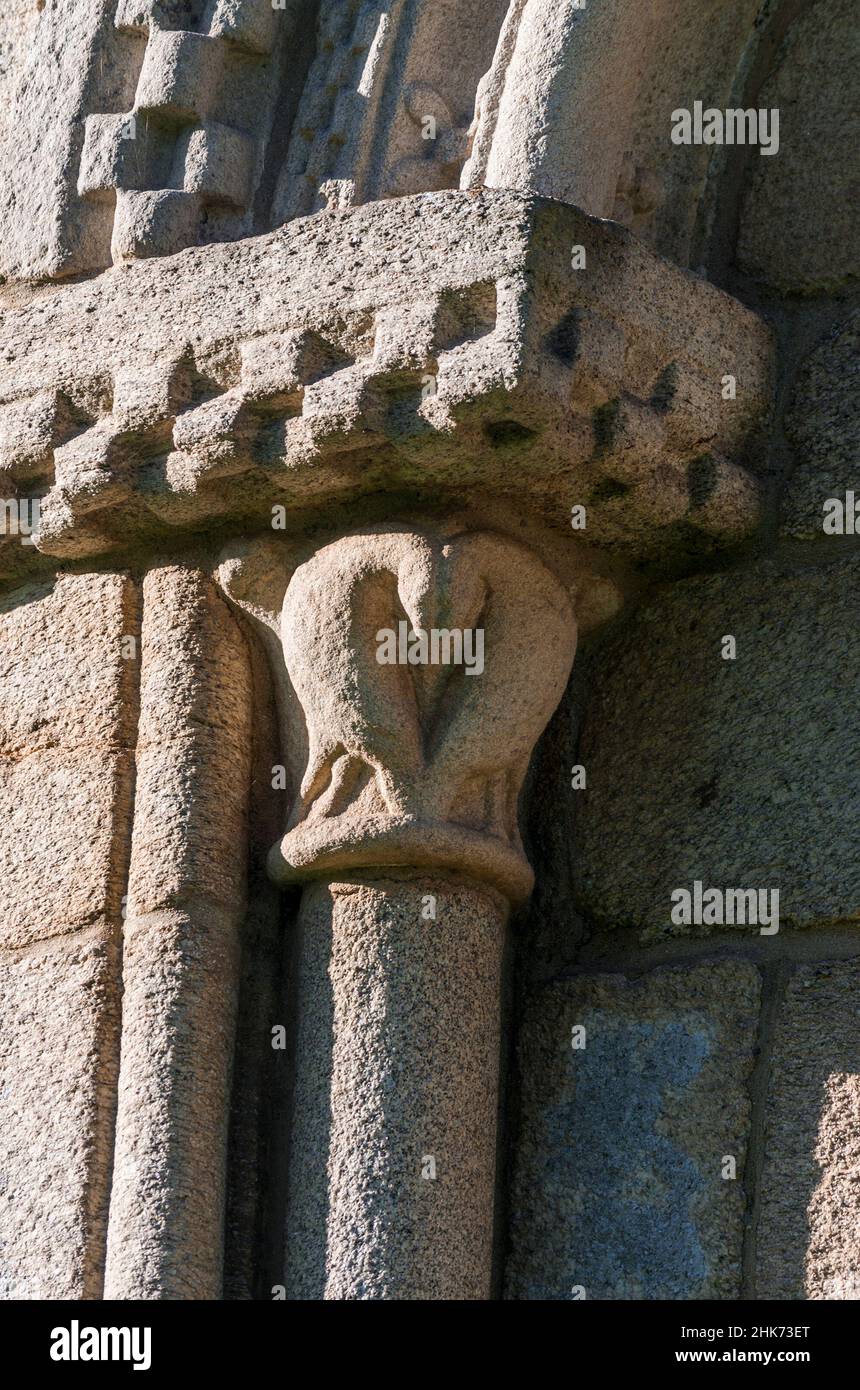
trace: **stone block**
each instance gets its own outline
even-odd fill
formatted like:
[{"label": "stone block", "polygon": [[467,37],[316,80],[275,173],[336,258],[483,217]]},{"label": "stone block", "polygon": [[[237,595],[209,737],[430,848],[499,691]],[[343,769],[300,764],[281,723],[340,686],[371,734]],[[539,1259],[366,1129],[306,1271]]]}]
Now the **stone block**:
[{"label": "stone block", "polygon": [[49,469],[52,460],[52,449],[57,438],[59,421],[62,411],[56,392],[47,390],[30,397],[10,402],[0,407],[0,468],[14,472],[16,476]]},{"label": "stone block", "polygon": [[112,255],[115,262],[153,256],[165,256],[177,251],[194,239],[200,220],[200,205],[197,196],[178,190],[128,191],[120,189],[117,193],[116,211],[111,246]]},{"label": "stone block", "polygon": [[123,40],[113,29],[113,0],[76,0],[75,5],[37,5],[33,0],[28,18],[28,35],[3,93],[0,133],[0,275],[34,279],[71,274],[102,267],[109,262],[110,208],[80,201],[76,187],[86,116],[93,110],[121,111],[130,104],[136,68],[120,50]]},{"label": "stone block", "polygon": [[112,931],[99,928],[21,951],[0,953],[0,1300],[75,1300],[100,1298],[109,1184],[113,1153],[112,1128],[115,1082],[119,1051],[119,950]]},{"label": "stone block", "polygon": [[789,980],[773,1040],[765,1125],[765,1144],[757,1243],[756,1298],[769,1300],[860,1300],[860,1247],[857,1236],[860,1219],[860,1053],[860,967],[855,959],[800,966]]},{"label": "stone block", "polygon": [[[860,501],[860,316],[853,315],[827,336],[806,359],[799,373],[785,421],[785,432],[795,449],[796,467],[786,487],[781,510],[781,532],[790,538],[824,540],[825,502],[835,498],[844,505],[849,491]],[[856,526],[856,514],[851,522]]]},{"label": "stone block", "polygon": [[743,1178],[750,1117],[748,1086],[754,1054],[760,986],[757,969],[744,962],[713,961],[654,973],[635,980],[614,976],[582,977],[553,984],[535,996],[529,1005],[519,1044],[521,1100],[511,1204],[512,1250],[507,1273],[507,1298],[518,1300],[615,1300],[732,1299],[740,1296],[744,1208]]},{"label": "stone block", "polygon": [[[274,44],[277,25],[287,18],[288,4],[273,5],[271,0],[214,0],[208,32],[211,36],[225,39],[255,53],[265,54],[270,52]],[[296,9],[295,2],[291,0],[290,8]]]},{"label": "stone block", "polygon": [[192,130],[180,145],[180,157],[184,166],[183,186],[186,192],[196,193],[208,201],[227,203],[244,209],[250,197],[254,155],[254,143],[240,131],[216,122],[208,122]]},{"label": "stone block", "polygon": [[119,0],[116,8],[115,23],[117,28],[143,32],[153,29],[181,29],[189,27],[191,12],[188,0]]},{"label": "stone block", "polygon": [[105,913],[106,897],[117,905],[119,882],[115,875],[114,840],[117,830],[112,814],[117,791],[117,757],[87,748],[65,750],[34,752],[16,762],[0,761],[0,875],[5,886],[0,917],[0,939],[6,944],[17,944],[90,923]]},{"label": "stone block", "polygon": [[221,70],[223,47],[221,43],[204,35],[186,31],[175,32],[155,30],[151,31],[138,83],[135,104],[137,110],[158,112],[162,118],[180,122],[197,122],[208,111]]},{"label": "stone block", "polygon": [[162,428],[167,436],[170,421],[191,399],[191,376],[188,364],[181,357],[172,362],[143,363],[135,369],[119,370],[115,376],[112,415],[118,431],[139,431]]},{"label": "stone block", "polygon": [[67,442],[58,446],[54,452],[55,485],[63,494],[75,496],[79,514],[83,515],[90,511],[120,501],[128,492],[128,484],[120,457],[116,428],[111,417],[105,417],[97,422],[92,428],[82,431]]},{"label": "stone block", "polygon": [[301,330],[262,335],[241,345],[241,379],[243,396],[249,402],[274,410],[300,407],[305,386],[328,374],[347,359],[317,334]]},{"label": "stone block", "polygon": [[120,575],[63,576],[51,584],[17,591],[0,601],[0,774],[0,859],[4,889],[0,911],[3,945],[15,946],[118,915],[131,791],[131,759],[137,711],[131,695],[136,659],[123,660],[123,637],[136,635],[134,587]]},{"label": "stone block", "polygon": [[[576,899],[584,914],[610,926],[637,926],[652,940],[675,934],[705,934],[719,926],[672,924],[672,892],[700,883],[721,889],[779,889],[780,925],[804,927],[856,920],[860,912],[860,874],[853,851],[854,808],[860,795],[860,772],[850,753],[860,658],[853,637],[857,560],[848,559],[829,566],[796,570],[773,560],[722,575],[690,579],[663,590],[641,609],[596,660],[577,761],[587,768],[587,789],[577,794],[573,857]],[[722,638],[736,638],[737,659],[723,660]]]},{"label": "stone block", "polygon": [[119,114],[92,115],[87,118],[77,186],[79,195],[105,196],[111,198],[118,187],[132,188],[140,186],[139,162],[141,158],[131,131],[136,130],[133,117]]}]

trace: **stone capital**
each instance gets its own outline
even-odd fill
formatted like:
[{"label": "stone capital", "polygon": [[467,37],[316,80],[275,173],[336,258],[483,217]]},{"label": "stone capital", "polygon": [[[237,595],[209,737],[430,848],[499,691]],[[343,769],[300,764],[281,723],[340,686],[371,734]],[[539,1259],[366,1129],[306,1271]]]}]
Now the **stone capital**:
[{"label": "stone capital", "polygon": [[566,590],[533,551],[501,534],[476,530],[452,534],[389,524],[346,535],[320,548],[292,573],[276,624],[289,685],[300,706],[308,756],[284,837],[270,851],[269,871],[282,884],[359,871],[436,872],[490,884],[515,904],[529,895],[533,879],[516,824],[518,798],[532,749],[564,692],[576,646],[576,622]]}]

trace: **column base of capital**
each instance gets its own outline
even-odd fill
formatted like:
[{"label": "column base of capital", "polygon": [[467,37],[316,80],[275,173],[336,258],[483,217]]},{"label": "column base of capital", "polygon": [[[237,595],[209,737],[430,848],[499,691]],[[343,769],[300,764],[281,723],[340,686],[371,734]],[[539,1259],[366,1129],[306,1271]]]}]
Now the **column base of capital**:
[{"label": "column base of capital", "polygon": [[418,872],[440,871],[491,885],[515,906],[529,898],[535,876],[521,848],[487,832],[447,822],[422,820],[415,817],[362,817],[359,823],[349,814],[298,825],[270,850],[268,866],[270,876],[280,886],[362,870],[413,869]]}]

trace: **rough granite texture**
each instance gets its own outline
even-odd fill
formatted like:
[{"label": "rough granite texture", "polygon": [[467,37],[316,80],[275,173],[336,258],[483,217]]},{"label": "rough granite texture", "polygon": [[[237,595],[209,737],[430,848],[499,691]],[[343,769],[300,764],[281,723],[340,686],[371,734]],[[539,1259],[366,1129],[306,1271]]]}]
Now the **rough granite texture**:
[{"label": "rough granite texture", "polygon": [[250,668],[247,650],[231,614],[204,574],[178,566],[151,569],[144,582],[140,714],[136,791],[123,962],[123,1038],[105,1282],[106,1298],[218,1298],[221,1294],[228,1108],[238,985],[239,927],[244,909],[247,802],[251,752]]},{"label": "rough granite texture", "polygon": [[98,1298],[101,1294],[119,1046],[120,970],[119,926],[130,830],[133,737],[136,720],[136,663],[122,660],[122,637],[137,633],[135,588],[123,575],[80,574],[17,591],[0,599],[0,1108],[0,1299]]},{"label": "rough granite texture", "polygon": [[742,212],[737,254],[741,268],[775,288],[799,294],[832,291],[857,282],[860,259],[860,237],[855,210],[860,192],[856,161],[847,154],[860,146],[860,32],[854,0],[820,0],[791,27],[782,57],[774,73],[759,94],[757,107],[780,111],[780,148],[777,156],[753,158],[749,186]]},{"label": "rough granite texture", "polygon": [[[285,662],[307,728],[308,756],[288,833],[272,852],[269,869],[276,881],[287,883],[364,868],[403,865],[485,881],[514,903],[527,898],[534,879],[522,849],[517,820],[518,798],[532,749],[564,693],[576,648],[577,628],[566,590],[527,548],[491,532],[423,533],[392,527],[345,537],[321,549],[291,576],[279,622]],[[423,665],[379,664],[379,630],[396,633],[400,612],[406,612],[411,631],[474,633],[471,666]],[[535,643],[543,651],[540,672],[531,670]]]},{"label": "rough granite texture", "polygon": [[[496,533],[450,528],[439,531],[390,524],[339,537],[290,571],[288,547],[248,548],[218,570],[226,591],[261,626],[281,688],[285,744],[303,754],[286,835],[271,848],[268,871],[279,884],[379,875],[379,886],[307,889],[299,922],[297,1094],[290,1152],[286,1284],[296,1298],[487,1298],[492,1285],[493,1175],[498,1058],[494,1042],[501,1037],[500,957],[508,904],[527,898],[532,878],[518,829],[518,796],[532,748],[564,692],[576,644],[576,624],[566,590],[530,549]],[[378,661],[379,634],[396,631],[402,613],[412,632],[481,634],[480,668],[456,669],[439,661],[409,666]],[[405,1179],[421,1143],[446,1166],[431,1204]],[[412,1081],[396,1101],[384,1100],[389,1068]],[[456,1110],[482,1119],[487,1130],[476,1146],[476,1130],[454,1119]],[[438,899],[436,916],[421,917],[425,893]],[[536,642],[543,654],[539,672],[532,668]],[[458,973],[470,978],[459,991],[452,983]],[[452,880],[481,885],[456,890]],[[331,1191],[320,1189],[329,1171]]]},{"label": "rough granite texture", "polygon": [[[176,536],[176,529],[229,522],[242,533],[273,526],[273,508],[285,508],[296,530],[320,507],[349,506],[379,491],[418,493],[426,505],[482,494],[507,496],[570,538],[572,505],[588,505],[587,543],[635,555],[664,555],[691,543],[732,545],[755,529],[760,513],[757,481],[743,465],[765,423],[771,400],[772,337],[764,321],[712,285],[666,264],[626,230],[559,204],[507,191],[441,192],[298,220],[270,235],[143,261],[10,309],[0,317],[0,436],[10,435],[12,496],[42,499],[37,546],[0,541],[0,567],[39,563],[40,553],[71,559]],[[585,247],[589,273],[571,269],[571,247]],[[724,374],[740,383],[734,401],[721,397]]]},{"label": "rough granite texture", "polygon": [[706,105],[726,106],[736,74],[742,63],[759,0],[726,5],[723,0],[660,0],[647,6],[619,0],[512,0],[492,67],[479,86],[470,158],[464,168],[461,186],[525,187],[630,226],[678,264],[688,264],[695,219],[713,150],[708,146],[678,147],[670,142],[671,111],[699,99]]},{"label": "rough granite texture", "polygon": [[857,962],[840,960],[800,967],[790,979],[781,1006],[773,1047],[765,1124],[765,1157],[761,1188],[756,1296],[761,1299],[793,1300],[800,1299],[853,1300],[860,1298],[860,1249],[857,1234],[860,1217],[860,1129],[857,1124],[860,1113],[860,967]]},{"label": "rough granite texture", "polygon": [[99,1299],[102,1295],[106,1217],[112,1158],[116,1078],[119,1050],[119,958],[114,929],[92,928],[74,935],[0,955],[0,1300]]},{"label": "rough granite texture", "polygon": [[280,124],[292,119],[313,46],[311,0],[296,0],[275,9],[270,0],[160,0],[155,5],[128,0],[31,0],[28,14],[3,15],[4,42],[0,48],[0,92],[6,97],[0,123],[0,158],[6,174],[0,199],[0,273],[39,280],[99,270],[116,261],[169,253],[199,241],[232,239],[272,225],[261,186],[270,137],[281,147]]},{"label": "rough granite texture", "polygon": [[128,833],[136,710],[133,692],[137,677],[137,661],[123,658],[123,637],[135,637],[137,624],[135,588],[129,580],[116,574],[60,576],[55,581],[20,589],[0,597],[0,881],[0,943],[13,947],[91,924],[118,913],[123,890],[124,856],[116,854],[118,837]]},{"label": "rough granite texture", "polygon": [[[596,661],[577,760],[587,767],[587,789],[578,794],[573,861],[577,902],[585,914],[611,926],[636,925],[651,940],[708,933],[708,926],[683,926],[670,922],[671,893],[701,880],[705,887],[780,889],[780,924],[808,927],[856,919],[860,913],[860,873],[853,854],[853,816],[860,790],[857,764],[846,752],[846,731],[851,729],[860,662],[853,636],[854,591],[860,572],[856,558],[802,570],[771,560],[725,574],[687,580],[662,591],[632,617]],[[737,660],[722,659],[723,636],[736,637]],[[733,929],[757,933],[757,925]]]},{"label": "rough granite texture", "polygon": [[[533,997],[518,1043],[521,1081],[519,1138],[511,1201],[512,1251],[507,1272],[507,1297],[522,1300],[735,1298],[739,1296],[744,1212],[743,1176],[750,1111],[748,1089],[757,1025],[759,976],[752,964],[710,961],[699,965],[656,972],[633,981],[619,976],[583,977],[554,984]],[[585,1047],[572,1047],[573,1029],[585,1027]],[[736,1159],[736,1178],[722,1177],[726,1157]]]},{"label": "rough granite texture", "polygon": [[837,497],[844,505],[849,491],[860,501],[860,316],[854,315],[832,330],[806,359],[799,372],[785,421],[785,431],[795,450],[796,465],[781,506],[781,529],[784,536],[808,540],[827,538],[823,526],[825,501]]},{"label": "rough granite texture", "polygon": [[[97,251],[109,226],[109,210],[100,204],[88,205],[77,197],[76,176],[84,134],[83,116],[97,89],[106,109],[123,108],[133,88],[133,72],[111,23],[117,0],[47,0],[43,6],[32,0],[29,15],[8,27],[19,43],[15,62],[3,76],[4,113],[0,121],[0,165],[4,174],[0,187],[0,275],[28,278],[60,277],[106,263]],[[102,60],[97,68],[93,60],[98,52]]]},{"label": "rough granite texture", "polygon": [[[500,1043],[500,998],[506,910],[493,895],[432,878],[409,881],[320,885],[305,890],[298,924],[296,1084],[291,1139],[285,1282],[289,1299],[484,1299],[490,1298]],[[428,895],[435,899],[435,920],[421,916]]]}]

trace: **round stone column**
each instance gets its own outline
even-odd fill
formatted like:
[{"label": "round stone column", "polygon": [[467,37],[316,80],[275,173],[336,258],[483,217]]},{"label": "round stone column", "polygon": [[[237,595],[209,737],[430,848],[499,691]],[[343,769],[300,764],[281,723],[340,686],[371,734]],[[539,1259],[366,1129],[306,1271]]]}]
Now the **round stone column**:
[{"label": "round stone column", "polygon": [[567,593],[532,551],[490,532],[432,533],[391,525],[367,529],[321,548],[292,574],[277,626],[296,711],[286,733],[307,749],[305,769],[286,832],[270,853],[269,868],[276,883],[306,884],[297,926],[294,984],[296,1036],[284,1281],[288,1298],[476,1300],[491,1298],[503,963],[509,908],[527,898],[534,880],[517,831],[517,800],[531,751],[566,686],[575,648],[575,625]]},{"label": "round stone column", "polygon": [[286,1297],[297,1299],[486,1299],[490,1297],[500,1054],[500,1003],[507,906],[494,891],[431,879],[402,882],[381,879],[313,885],[304,892],[297,929],[298,1031],[286,1250]]}]

